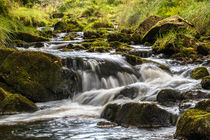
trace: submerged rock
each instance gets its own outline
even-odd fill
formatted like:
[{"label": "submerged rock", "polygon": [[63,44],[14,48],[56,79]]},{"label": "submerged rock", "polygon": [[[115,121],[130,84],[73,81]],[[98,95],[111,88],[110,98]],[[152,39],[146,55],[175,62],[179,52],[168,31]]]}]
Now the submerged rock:
[{"label": "submerged rock", "polygon": [[0,114],[12,114],[20,112],[33,112],[38,110],[38,107],[32,102],[25,97],[21,95],[17,94],[13,94],[8,92],[1,88],[0,89]]},{"label": "submerged rock", "polygon": [[194,69],[193,69],[190,75],[192,77],[190,78],[196,79],[200,79],[204,77],[209,75],[209,73],[206,67],[198,67]]},{"label": "submerged rock", "polygon": [[202,78],[201,84],[202,88],[209,90],[210,90],[210,76],[205,76],[207,77]]},{"label": "submerged rock", "polygon": [[146,128],[161,127],[166,126],[175,125],[176,119],[172,114],[160,108],[156,105],[154,104],[142,103],[126,103],[122,105],[114,104],[108,104],[103,111],[101,115],[101,117],[106,119],[110,121],[116,122],[117,124],[124,125],[130,125],[135,126],[141,128]]},{"label": "submerged rock", "polygon": [[210,136],[210,112],[209,107],[210,109],[209,99],[208,101],[204,101],[200,102],[196,105],[195,109],[190,109],[183,113],[180,118],[178,122],[176,131],[175,136],[175,138],[187,140],[209,140]]}]

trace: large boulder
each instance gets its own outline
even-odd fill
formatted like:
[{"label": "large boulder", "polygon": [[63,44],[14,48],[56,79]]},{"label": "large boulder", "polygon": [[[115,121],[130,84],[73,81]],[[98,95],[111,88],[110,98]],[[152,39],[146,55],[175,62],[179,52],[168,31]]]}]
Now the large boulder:
[{"label": "large boulder", "polygon": [[203,101],[197,104],[195,108],[196,109],[190,109],[183,113],[180,118],[178,122],[176,131],[175,136],[175,138],[187,140],[209,140],[210,136],[210,112],[209,108],[210,108],[209,100],[207,101]]},{"label": "large boulder", "polygon": [[138,43],[141,43],[141,41],[145,33],[146,33],[157,23],[162,20],[163,20],[163,18],[155,15],[151,15],[153,16],[150,16],[147,18],[141,23],[139,25],[132,36],[134,40]]},{"label": "large boulder", "polygon": [[196,79],[200,79],[204,77],[209,75],[209,73],[206,67],[198,67],[194,69],[193,69],[190,75],[192,77],[190,78]]},{"label": "large boulder", "polygon": [[3,61],[0,65],[0,77],[1,81],[16,91],[16,93],[20,93],[29,99],[35,102],[55,100],[56,99],[65,98],[63,94],[62,90],[59,90],[59,87],[64,84],[64,81],[62,77],[62,68],[61,59],[53,55],[40,52],[22,51],[12,51],[5,50],[5,56]]},{"label": "large boulder", "polygon": [[32,102],[25,97],[19,94],[12,94],[8,92],[1,88],[0,89],[0,114],[11,114],[21,112],[33,112],[38,110],[38,107]]},{"label": "large boulder", "polygon": [[126,103],[122,105],[114,104],[108,104],[103,111],[101,115],[101,117],[107,119],[107,120],[115,122],[120,125],[128,125],[135,126],[141,128],[146,128],[159,127],[166,126],[175,125],[176,119],[176,117],[170,113],[160,108],[156,105],[154,104],[142,103]]},{"label": "large boulder", "polygon": [[193,25],[187,21],[182,18],[178,16],[174,16],[161,20],[158,22],[147,31],[144,35],[142,39],[143,42],[148,42],[153,44],[156,40],[157,39],[157,35],[168,33],[171,30],[177,30],[188,29],[189,27],[193,27]]},{"label": "large boulder", "polygon": [[209,90],[210,90],[210,76],[205,76],[207,77],[202,78],[201,84],[202,88]]}]

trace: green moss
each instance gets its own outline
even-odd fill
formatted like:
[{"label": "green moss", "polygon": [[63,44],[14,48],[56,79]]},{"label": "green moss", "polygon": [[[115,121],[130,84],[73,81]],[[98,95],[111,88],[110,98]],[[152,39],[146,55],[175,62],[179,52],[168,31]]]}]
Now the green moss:
[{"label": "green moss", "polygon": [[192,140],[203,139],[208,139],[210,132],[210,113],[207,113],[207,112],[195,109],[190,109],[182,114],[179,121],[177,125],[176,134],[175,132],[175,137],[179,139],[188,139]]},{"label": "green moss", "polygon": [[207,69],[208,68],[203,67],[199,67],[194,69],[193,69],[190,75],[192,77],[190,78],[196,79],[200,79],[204,77],[209,75],[209,73]]},{"label": "green moss", "polygon": [[117,32],[115,33],[111,33],[107,35],[107,38],[109,42],[115,41],[127,43],[130,43],[132,36],[129,34],[121,33]]},{"label": "green moss", "polygon": [[6,83],[15,89],[15,90],[28,98],[33,101],[45,101],[52,100],[56,98],[55,92],[54,90],[61,80],[60,78],[61,66],[61,60],[58,58],[52,55],[39,52],[21,51],[15,51],[7,57],[2,64],[1,63],[0,69],[2,73],[2,77]]},{"label": "green moss", "polygon": [[50,41],[50,39],[40,36],[39,36],[35,34],[28,33],[24,32],[16,32],[18,33],[14,33],[13,35],[16,40],[21,40],[27,42],[37,42],[46,41]]},{"label": "green moss", "polygon": [[74,32],[82,31],[83,29],[83,25],[78,22],[77,20],[73,19],[69,19],[63,18],[63,20],[58,22],[54,25],[54,29],[59,31]]},{"label": "green moss", "polygon": [[8,92],[7,93],[4,89],[0,88],[0,113],[7,114],[11,114],[19,112],[33,112],[38,110],[38,107],[32,102],[26,98],[21,95],[17,94],[12,94]]},{"label": "green moss", "polygon": [[13,49],[5,48],[0,48],[0,66],[1,64],[4,60],[5,60],[7,56],[14,52],[14,50]]},{"label": "green moss", "polygon": [[141,57],[133,55],[131,55],[127,53],[120,52],[120,55],[121,53],[124,57],[125,55],[126,60],[129,64],[134,65],[142,64],[143,63],[143,59]]}]

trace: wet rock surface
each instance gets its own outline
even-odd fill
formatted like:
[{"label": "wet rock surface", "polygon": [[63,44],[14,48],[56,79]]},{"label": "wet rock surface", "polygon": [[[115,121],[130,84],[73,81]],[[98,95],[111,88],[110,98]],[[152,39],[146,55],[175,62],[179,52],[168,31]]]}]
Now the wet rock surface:
[{"label": "wet rock surface", "polygon": [[158,107],[154,104],[140,103],[126,103],[122,105],[112,104],[110,104],[106,106],[101,115],[101,117],[106,119],[117,123],[121,125],[128,125],[135,126],[139,128],[147,128],[160,127],[174,125],[176,121],[172,119],[173,117],[174,116],[170,113]]}]

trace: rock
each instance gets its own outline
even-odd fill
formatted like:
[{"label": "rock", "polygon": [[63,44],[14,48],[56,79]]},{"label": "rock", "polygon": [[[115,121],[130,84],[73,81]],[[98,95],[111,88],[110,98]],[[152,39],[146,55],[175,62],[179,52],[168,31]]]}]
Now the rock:
[{"label": "rock", "polygon": [[113,33],[111,33],[107,35],[107,39],[109,42],[116,41],[126,43],[131,43],[129,42],[133,39],[131,39],[131,36],[132,35],[123,33],[115,32]]},{"label": "rock", "polygon": [[104,32],[100,31],[85,31],[84,34],[84,39],[92,39],[101,38],[104,34]]},{"label": "rock", "polygon": [[110,121],[116,122],[117,124],[124,125],[128,125],[135,126],[141,128],[146,128],[161,127],[166,126],[175,125],[176,119],[172,114],[158,107],[154,104],[142,103],[143,104],[137,103],[126,103],[122,105],[112,104],[108,104],[103,111],[101,115],[101,117],[106,119]]},{"label": "rock", "polygon": [[137,97],[138,95],[139,89],[135,87],[128,87],[130,86],[126,87],[117,94],[115,96],[113,99],[113,100],[125,98],[125,97],[131,99],[133,99]]},{"label": "rock", "polygon": [[53,13],[52,16],[52,18],[63,18],[64,16],[64,14],[62,13]]},{"label": "rock", "polygon": [[202,78],[201,84],[202,88],[209,90],[210,90],[210,76],[205,76],[207,77]]},{"label": "rock", "polygon": [[54,30],[60,31],[62,32],[66,31],[64,32],[78,32],[83,30],[83,26],[81,24],[80,25],[78,21],[71,19],[66,19],[68,20],[64,20],[57,22],[54,26]]},{"label": "rock", "polygon": [[129,64],[134,65],[142,64],[143,63],[143,59],[140,57],[134,55],[126,54],[128,53],[124,53],[121,55],[125,56],[126,60]]},{"label": "rock", "polygon": [[197,100],[201,99],[210,98],[210,94],[206,93],[205,91],[197,90],[191,90],[189,91],[188,91],[184,93],[183,94],[184,98],[188,100]]},{"label": "rock", "polygon": [[190,109],[188,110],[182,114],[178,122],[176,132],[174,136],[175,136],[175,138],[182,140],[209,140],[210,136],[210,113],[208,112],[196,109]]},{"label": "rock", "polygon": [[160,91],[159,90],[157,97],[157,101],[162,104],[166,105],[171,102],[175,102],[180,101],[184,99],[180,92],[177,91],[172,89],[164,89]]},{"label": "rock", "polygon": [[20,112],[33,112],[38,110],[38,107],[32,102],[23,96],[18,94],[12,94],[10,93],[5,91],[4,89],[0,88],[0,114],[12,114]]},{"label": "rock", "polygon": [[210,43],[202,43],[201,45],[201,43],[197,46],[197,50],[199,54],[205,55],[209,55],[210,53]]},{"label": "rock", "polygon": [[13,34],[13,37],[17,40],[21,40],[27,42],[39,42],[50,41],[50,39],[40,36],[28,33],[22,32],[17,32]]},{"label": "rock", "polygon": [[139,25],[135,31],[133,35],[133,38],[135,38],[136,42],[141,43],[141,41],[145,33],[149,31],[156,23],[162,20],[163,20],[163,18],[158,16],[153,15],[151,16],[150,16],[147,18],[141,23]]},{"label": "rock", "polygon": [[191,58],[198,58],[195,56],[197,56],[195,39],[188,37],[185,35],[174,33],[169,33],[162,38],[158,38],[158,40],[153,44],[152,48],[154,53],[162,53],[169,57],[182,58],[186,57]]},{"label": "rock", "polygon": [[62,82],[61,74],[62,68],[61,60],[57,57],[50,54],[43,53],[41,52],[19,51],[13,51],[13,53],[9,54],[0,65],[0,72],[1,70],[0,76],[5,82],[5,83],[11,87],[18,93],[20,93],[29,99],[35,102],[45,101],[56,100],[54,99],[59,99],[62,94],[56,94],[57,88]]},{"label": "rock", "polygon": [[101,115],[101,118],[103,118],[113,122],[115,122],[116,119],[119,111],[120,111],[121,107],[121,105],[117,104],[108,104],[103,111]]},{"label": "rock", "polygon": [[187,21],[182,18],[178,16],[174,16],[161,20],[158,22],[147,31],[144,35],[142,39],[143,42],[148,42],[153,44],[156,40],[157,35],[159,34],[163,34],[167,33],[171,30],[173,29],[174,30],[186,29],[190,27],[193,27],[193,25]]},{"label": "rock", "polygon": [[208,68],[202,67],[198,67],[194,69],[193,69],[190,75],[191,77],[192,78],[198,80],[196,79],[200,79],[204,77],[209,75],[209,73],[207,69]]},{"label": "rock", "polygon": [[210,114],[210,99],[206,100],[201,101],[196,104],[195,109],[197,109],[209,112]]},{"label": "rock", "polygon": [[97,123],[97,127],[102,128],[109,128],[117,126],[117,124],[112,122],[108,122],[102,121]]}]

